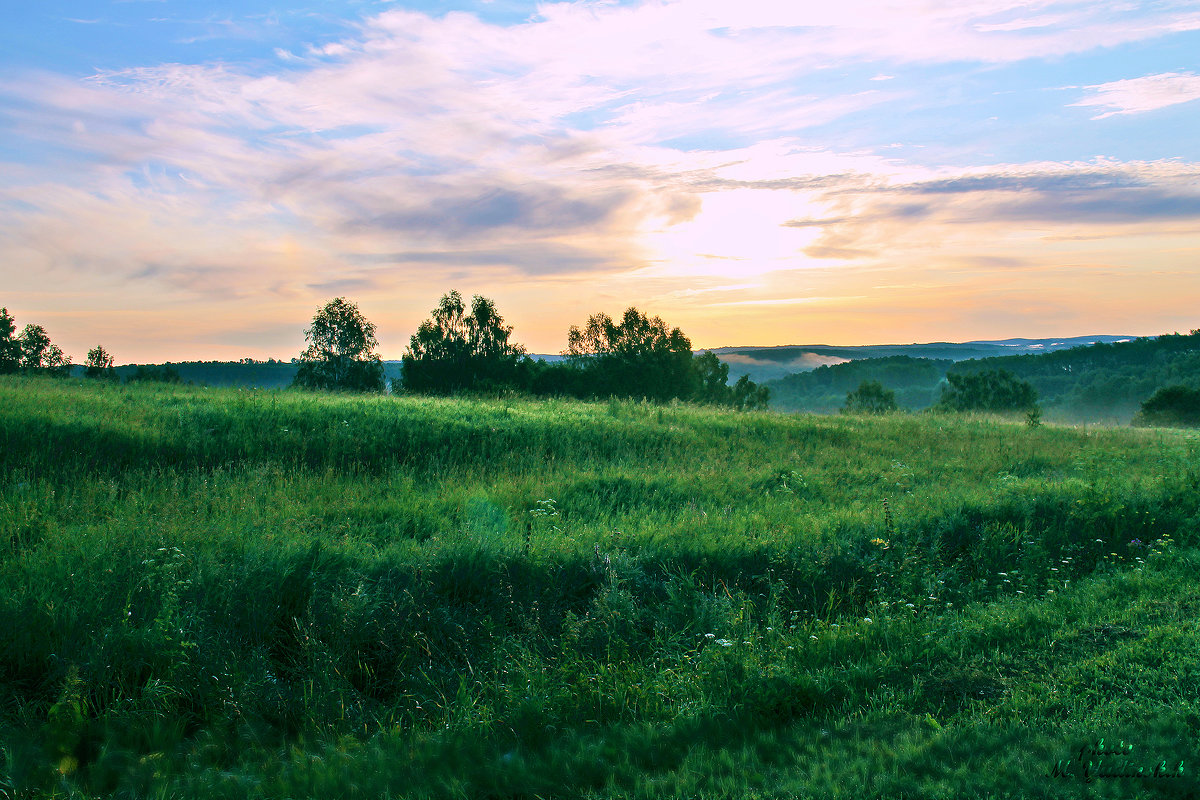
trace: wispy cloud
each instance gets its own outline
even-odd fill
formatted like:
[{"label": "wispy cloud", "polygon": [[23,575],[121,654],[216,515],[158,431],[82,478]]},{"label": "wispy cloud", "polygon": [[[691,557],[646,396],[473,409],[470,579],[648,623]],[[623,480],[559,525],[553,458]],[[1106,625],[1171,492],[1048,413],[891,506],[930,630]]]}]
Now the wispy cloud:
[{"label": "wispy cloud", "polygon": [[1179,73],[1171,72],[1083,87],[1088,91],[1088,96],[1070,105],[1082,107],[1091,107],[1111,109],[1092,118],[1103,119],[1113,116],[1144,113],[1200,99],[1200,76],[1193,73]]},{"label": "wispy cloud", "polygon": [[[502,287],[554,278],[687,305],[687,309],[819,305],[842,311],[880,281],[804,285],[805,297],[778,276],[794,271],[901,269],[937,258],[950,269],[999,269],[984,257],[1030,259],[1020,236],[1082,242],[1099,226],[1150,226],[1200,217],[1196,166],[1173,161],[1036,163],[942,167],[904,162],[888,148],[844,145],[823,137],[829,128],[853,132],[931,104],[907,79],[921,72],[1057,58],[1200,28],[1200,11],[1191,6],[1040,0],[978,0],[883,4],[861,0],[832,4],[657,0],[633,3],[548,3],[522,24],[502,26],[461,11],[432,15],[396,7],[357,22],[336,43],[287,43],[261,62],[145,65],[97,73],[85,82],[47,73],[7,74],[0,86],[0,118],[12,155],[0,183],[1,234],[7,268],[105,291],[132,281],[137,297],[242,304],[264,297],[305,311],[322,292],[360,290],[395,299],[398,318],[425,313],[431,299],[402,297],[414,285],[436,287],[448,274]],[[1077,104],[1129,115],[1200,98],[1200,76],[1165,73],[1090,87]],[[253,36],[234,19],[197,19],[203,34]],[[678,294],[706,283],[744,287],[735,298]]]},{"label": "wispy cloud", "polygon": [[871,185],[833,187],[821,195],[828,208],[842,213],[791,219],[785,226],[821,232],[806,252],[814,258],[867,262],[913,263],[935,250],[945,256],[948,251],[959,250],[963,259],[984,266],[1000,266],[995,257],[1005,250],[1021,253],[1016,264],[1038,255],[1029,243],[1072,238],[1120,237],[1150,230],[1176,230],[1180,221],[1200,222],[1200,165],[1168,161],[1149,163],[1092,162],[1087,163],[1002,165],[974,169],[954,176],[931,174],[917,180],[881,181]]}]

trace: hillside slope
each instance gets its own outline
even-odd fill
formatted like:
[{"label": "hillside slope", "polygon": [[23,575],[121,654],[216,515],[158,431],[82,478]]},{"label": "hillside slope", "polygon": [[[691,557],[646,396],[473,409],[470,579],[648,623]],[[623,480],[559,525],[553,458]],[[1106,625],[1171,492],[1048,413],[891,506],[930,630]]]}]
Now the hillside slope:
[{"label": "hillside slope", "polygon": [[643,404],[368,398],[0,377],[0,785],[19,796],[338,797],[418,796],[697,797],[1086,797],[1095,790],[1077,757],[1100,738],[1135,742],[1137,764],[1187,764],[1171,781],[1111,777],[1105,785],[1121,796],[1182,797],[1199,791],[1190,748],[1200,709],[1200,635],[1196,627],[1200,466],[1189,434],[1143,430],[1088,431],[934,415],[874,419],[745,413]]}]

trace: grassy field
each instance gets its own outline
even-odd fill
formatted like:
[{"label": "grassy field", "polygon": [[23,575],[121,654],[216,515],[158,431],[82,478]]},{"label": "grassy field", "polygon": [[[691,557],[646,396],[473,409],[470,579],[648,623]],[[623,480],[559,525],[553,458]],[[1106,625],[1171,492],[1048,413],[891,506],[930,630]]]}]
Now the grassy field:
[{"label": "grassy field", "polygon": [[1197,797],[1200,782],[1200,435],[1176,431],[1064,428],[952,416],[800,417],[642,404],[348,397],[0,377],[0,797],[683,797],[950,798]]}]

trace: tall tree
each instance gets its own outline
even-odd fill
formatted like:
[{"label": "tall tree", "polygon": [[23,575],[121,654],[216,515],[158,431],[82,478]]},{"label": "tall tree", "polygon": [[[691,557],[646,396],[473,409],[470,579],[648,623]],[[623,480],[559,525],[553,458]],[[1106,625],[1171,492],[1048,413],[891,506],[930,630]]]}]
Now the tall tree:
[{"label": "tall tree", "polygon": [[71,360],[57,345],[52,343],[44,327],[32,323],[26,325],[18,339],[21,351],[20,364],[22,369],[30,372],[46,370],[64,374],[70,370]]},{"label": "tall tree", "polygon": [[518,366],[525,351],[523,347],[510,341],[512,326],[506,326],[493,301],[478,295],[474,296],[469,315],[460,292],[452,291],[442,297],[429,319],[423,322],[411,338],[409,347],[403,356],[402,383],[407,390],[419,392],[447,393],[465,390],[492,389],[516,385]]},{"label": "tall tree", "polygon": [[113,358],[100,344],[88,351],[85,366],[85,376],[89,378],[101,378],[112,379],[116,377]]},{"label": "tall tree", "polygon": [[733,407],[741,411],[752,410],[764,410],[768,407],[770,390],[753,382],[748,375],[742,375],[733,387],[728,385],[729,367],[710,351],[694,355],[692,364],[698,378],[698,387],[692,399],[702,403]]},{"label": "tall tree", "polygon": [[381,358],[373,352],[378,343],[375,336],[376,327],[362,315],[355,304],[339,296],[318,310],[311,325],[304,333],[309,346],[300,354],[300,365],[293,383],[301,388],[364,392],[382,392],[386,386]]},{"label": "tall tree", "polygon": [[9,314],[6,308],[0,308],[0,374],[14,373],[21,367],[22,348],[20,341],[15,335],[15,321]]},{"label": "tall tree", "polygon": [[732,388],[732,396],[730,404],[739,411],[765,410],[769,407],[770,391],[768,387],[758,385],[750,379],[748,374],[743,374]]},{"label": "tall tree", "polygon": [[566,355],[588,375],[593,394],[599,396],[640,397],[653,400],[692,399],[700,388],[700,378],[693,366],[690,340],[677,328],[669,329],[660,317],[651,318],[631,306],[624,314],[620,322],[614,322],[607,314],[594,314],[583,329],[573,325],[569,331]]}]

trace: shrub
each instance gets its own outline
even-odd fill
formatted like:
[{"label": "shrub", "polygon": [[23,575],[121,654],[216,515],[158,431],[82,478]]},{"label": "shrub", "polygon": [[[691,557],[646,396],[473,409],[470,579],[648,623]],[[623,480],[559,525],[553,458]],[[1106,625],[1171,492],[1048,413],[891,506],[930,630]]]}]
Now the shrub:
[{"label": "shrub", "polygon": [[965,411],[1005,412],[1026,410],[1036,406],[1037,392],[1029,382],[1021,380],[1005,369],[980,371],[973,373],[947,374],[947,385],[943,388],[938,407],[944,410]]},{"label": "shrub", "polygon": [[863,413],[874,414],[891,412],[898,408],[894,391],[885,389],[879,381],[863,380],[856,390],[847,393],[845,406],[841,409],[843,413]]},{"label": "shrub", "polygon": [[1159,388],[1153,395],[1142,403],[1140,410],[1133,420],[1135,426],[1176,426],[1191,427],[1200,426],[1200,389],[1190,388],[1180,384]]}]

